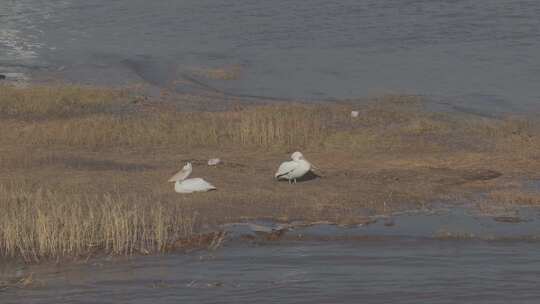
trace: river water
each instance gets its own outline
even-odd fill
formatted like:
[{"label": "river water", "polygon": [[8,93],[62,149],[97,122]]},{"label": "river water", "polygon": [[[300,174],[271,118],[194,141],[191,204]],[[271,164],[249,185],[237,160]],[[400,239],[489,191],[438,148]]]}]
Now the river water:
[{"label": "river water", "polygon": [[240,77],[233,80],[201,79],[209,86],[229,94],[317,100],[364,97],[389,93],[405,93],[425,95],[440,103],[461,109],[478,109],[486,111],[531,111],[540,107],[540,2],[533,0],[370,0],[362,1],[234,0],[228,1],[194,0],[162,0],[149,2],[145,0],[5,0],[0,3],[0,72],[54,72],[67,80],[103,84],[141,82],[168,88],[195,69],[237,66],[241,69]]},{"label": "river water", "polygon": [[294,303],[537,303],[540,296],[540,257],[538,253],[538,243],[507,243],[503,242],[395,240],[391,241],[367,241],[285,242],[278,245],[236,246],[223,248],[215,252],[157,257],[141,257],[130,260],[100,261],[88,264],[57,267],[43,267],[36,277],[44,285],[25,289],[16,289],[0,292],[1,302],[5,304],[30,303]]},{"label": "river water", "polygon": [[540,298],[540,257],[538,249],[540,242],[540,222],[536,208],[516,213],[521,221],[497,222],[493,217],[468,213],[467,209],[451,209],[439,212],[425,212],[397,215],[390,220],[382,218],[366,226],[343,228],[331,225],[320,225],[292,228],[278,241],[268,241],[258,236],[261,231],[281,226],[273,223],[244,223],[224,225],[229,235],[223,246],[214,251],[198,251],[185,254],[124,258],[99,258],[88,262],[32,265],[8,265],[3,267],[3,274],[14,277],[34,274],[32,285],[22,288],[17,287],[0,290],[1,303],[256,303],[518,303],[537,303]]}]

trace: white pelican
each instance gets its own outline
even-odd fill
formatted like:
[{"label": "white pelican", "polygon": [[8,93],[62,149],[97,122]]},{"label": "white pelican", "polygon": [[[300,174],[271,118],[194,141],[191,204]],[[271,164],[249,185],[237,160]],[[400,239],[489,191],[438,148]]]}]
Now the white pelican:
[{"label": "white pelican", "polygon": [[201,178],[194,178],[186,179],[192,172],[192,165],[188,162],[180,171],[171,177],[168,181],[171,182],[175,182],[174,192],[181,193],[204,192],[217,189],[213,185]]},{"label": "white pelican", "polygon": [[287,179],[290,184],[292,180],[295,184],[297,178],[300,178],[306,174],[311,168],[311,164],[307,161],[303,157],[302,153],[297,151],[292,154],[291,157],[292,161],[283,162],[279,167],[275,175],[275,179]]}]

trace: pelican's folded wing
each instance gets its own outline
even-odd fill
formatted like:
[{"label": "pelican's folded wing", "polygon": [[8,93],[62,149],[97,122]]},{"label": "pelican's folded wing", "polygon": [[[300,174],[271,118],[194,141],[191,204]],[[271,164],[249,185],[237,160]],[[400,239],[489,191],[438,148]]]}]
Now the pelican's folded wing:
[{"label": "pelican's folded wing", "polygon": [[288,162],[283,162],[278,169],[274,177],[278,179],[285,176],[293,171],[298,167],[298,163],[293,161],[286,161]]},{"label": "pelican's folded wing", "polygon": [[216,187],[208,182],[201,178],[190,178],[192,179],[187,179],[182,181],[175,184],[175,191],[179,193],[184,193],[203,192],[207,191],[216,190]]}]

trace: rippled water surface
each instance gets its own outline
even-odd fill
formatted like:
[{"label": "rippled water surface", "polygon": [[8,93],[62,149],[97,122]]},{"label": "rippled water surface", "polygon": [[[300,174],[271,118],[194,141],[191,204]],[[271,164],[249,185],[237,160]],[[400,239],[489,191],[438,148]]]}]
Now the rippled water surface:
[{"label": "rippled water surface", "polygon": [[226,247],[210,254],[204,253],[137,258],[129,261],[100,261],[87,265],[76,265],[60,267],[44,267],[37,278],[43,281],[44,286],[0,292],[1,303],[360,303],[538,303],[540,296],[538,277],[540,273],[540,257],[538,253],[538,243],[493,243],[474,241],[442,241],[396,240],[394,241],[366,241],[288,242],[277,245],[241,246]]},{"label": "rippled water surface", "polygon": [[391,225],[386,220],[354,228],[344,228],[322,225],[291,229],[278,241],[267,241],[257,238],[246,241],[246,235],[256,235],[273,225],[249,224],[226,225],[229,237],[224,246],[216,250],[148,257],[120,258],[102,258],[79,263],[44,264],[35,266],[9,265],[3,267],[3,275],[22,276],[33,273],[34,282],[26,288],[10,288],[0,291],[2,303],[48,303],[306,303],[537,303],[540,298],[540,257],[539,250],[540,222],[534,209],[518,214],[521,221],[501,223],[488,216],[469,214],[460,209],[451,212],[406,214],[394,217]]},{"label": "rippled water surface", "polygon": [[62,76],[74,80],[102,83],[144,81],[160,86],[168,86],[195,68],[217,67],[239,65],[242,70],[240,79],[227,81],[205,80],[211,86],[232,94],[317,99],[360,97],[388,93],[408,93],[428,95],[439,101],[454,106],[495,110],[538,109],[540,101],[540,2],[532,0],[449,0],[287,1],[255,1],[163,0],[150,2],[145,0],[86,1],[80,0],[7,0],[0,3],[0,62],[3,71],[19,67],[49,71],[62,70]]}]

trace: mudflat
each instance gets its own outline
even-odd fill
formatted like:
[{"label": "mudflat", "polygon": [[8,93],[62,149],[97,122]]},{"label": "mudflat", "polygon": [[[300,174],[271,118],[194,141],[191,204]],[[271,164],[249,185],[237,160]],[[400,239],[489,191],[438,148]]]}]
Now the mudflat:
[{"label": "mudflat", "polygon": [[[0,208],[7,211],[0,214],[0,251],[4,256],[23,257],[29,260],[47,257],[82,255],[97,251],[116,254],[149,253],[181,248],[219,224],[261,218],[279,221],[326,221],[344,225],[363,223],[376,214],[412,208],[428,208],[433,203],[469,204],[487,213],[502,216],[510,206],[540,204],[540,129],[537,121],[515,116],[491,118],[462,114],[434,112],[427,109],[422,98],[414,96],[385,96],[367,101],[346,100],[330,104],[309,104],[282,102],[252,104],[228,99],[224,106],[219,95],[174,95],[149,99],[135,89],[73,86],[32,86],[24,88],[0,86],[0,167]],[[318,168],[296,184],[275,181],[272,176],[280,163],[289,159],[291,153],[298,150]],[[168,179],[188,161],[193,163],[193,177],[202,177],[217,187],[216,191],[186,195],[175,193]],[[207,160],[216,156],[223,162],[216,166],[207,166]],[[220,104],[219,111],[203,110],[214,109],[211,104]],[[358,117],[351,117],[351,110],[360,112]]]}]

